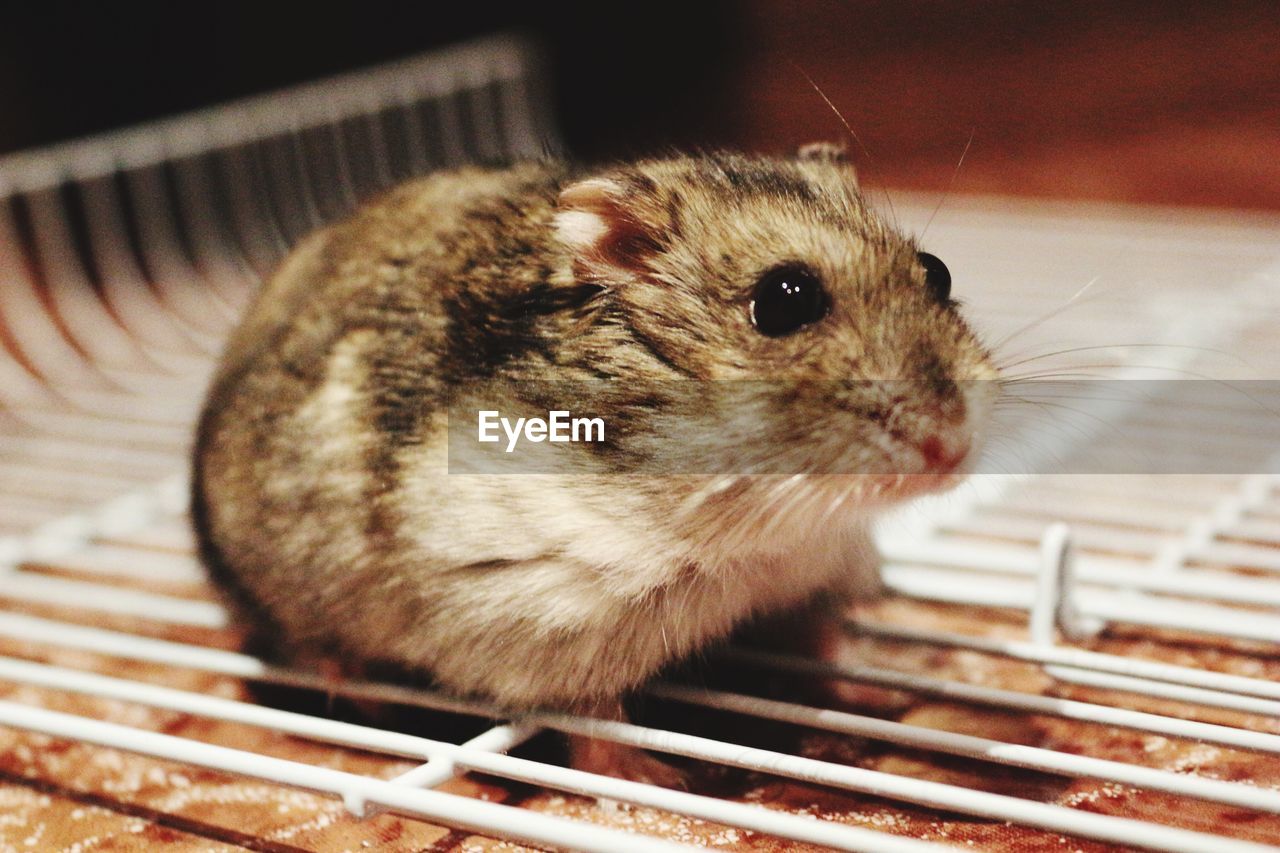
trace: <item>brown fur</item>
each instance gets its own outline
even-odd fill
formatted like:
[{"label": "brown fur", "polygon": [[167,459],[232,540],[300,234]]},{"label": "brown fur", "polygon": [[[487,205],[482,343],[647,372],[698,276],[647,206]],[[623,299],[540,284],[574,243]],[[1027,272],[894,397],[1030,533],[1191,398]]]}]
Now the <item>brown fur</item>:
[{"label": "brown fur", "polygon": [[[867,210],[849,165],[826,149],[805,160],[726,155],[657,159],[581,176],[553,163],[444,173],[402,185],[304,242],[269,283],[230,342],[199,426],[194,506],[207,559],[293,650],[333,651],[429,672],[449,689],[517,706],[602,706],[752,617],[802,606],[820,595],[842,600],[877,589],[866,519],[875,508],[916,490],[947,485],[953,476],[902,477],[920,465],[914,445],[936,431],[975,442],[988,404],[980,380],[995,376],[986,355],[953,308],[929,297],[913,243]],[[548,401],[510,386],[510,379],[591,382],[612,436],[607,448],[565,445],[554,473],[501,477],[449,473],[448,408],[469,395],[487,396],[515,415],[545,409]],[[750,300],[754,281],[781,262],[801,262],[820,276],[832,298],[831,315],[792,336],[768,339],[751,327]],[[702,415],[742,438],[708,443],[690,430]],[[692,379],[728,391],[680,395]],[[866,380],[908,380],[909,395]]]}]

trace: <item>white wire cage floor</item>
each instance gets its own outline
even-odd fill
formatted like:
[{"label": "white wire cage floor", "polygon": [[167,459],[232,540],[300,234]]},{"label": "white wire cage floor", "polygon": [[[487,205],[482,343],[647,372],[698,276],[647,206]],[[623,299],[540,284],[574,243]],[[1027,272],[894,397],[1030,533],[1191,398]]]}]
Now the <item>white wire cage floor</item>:
[{"label": "white wire cage floor", "polygon": [[[887,524],[880,538],[893,597],[860,613],[839,666],[736,649],[723,661],[746,675],[722,685],[654,684],[638,726],[555,715],[491,720],[491,709],[391,683],[328,681],[322,674],[273,668],[246,654],[196,562],[184,513],[187,434],[219,341],[260,274],[296,236],[392,179],[448,162],[539,153],[548,135],[527,65],[516,44],[499,41],[169,125],[0,163],[4,407],[0,451],[0,843],[17,850],[168,846],[179,849],[481,849],[511,841],[584,850],[656,849],[663,843],[746,849],[810,847],[879,851],[940,848],[1246,850],[1280,844],[1280,480],[1271,474],[988,477]],[[1060,306],[1093,276],[1101,277],[1085,297],[1015,341],[1037,351],[1124,342],[1101,356],[1067,352],[1037,364],[1137,378],[1156,366],[1232,378],[1275,378],[1280,358],[1271,330],[1280,314],[1280,227],[1270,221],[952,199],[929,227],[926,245],[949,263],[971,314],[991,341]],[[576,772],[547,761],[549,732],[587,733],[688,758],[699,782],[683,793]],[[256,684],[288,685],[321,697],[440,709],[439,724],[407,733],[256,702]],[[1239,442],[1280,447],[1256,400],[1238,400]],[[841,710],[809,706],[797,685],[824,677],[843,682]],[[903,223],[924,227],[932,200],[896,199]],[[1046,430],[1039,452],[1082,440],[1078,430]]]}]

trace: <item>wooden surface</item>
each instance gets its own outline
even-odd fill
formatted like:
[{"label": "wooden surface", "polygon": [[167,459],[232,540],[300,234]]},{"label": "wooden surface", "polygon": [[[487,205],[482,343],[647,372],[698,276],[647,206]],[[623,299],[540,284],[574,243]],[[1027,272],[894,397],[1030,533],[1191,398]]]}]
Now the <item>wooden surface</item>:
[{"label": "wooden surface", "polygon": [[[803,69],[841,111],[871,156],[855,147],[867,178],[893,187],[1135,202],[1280,209],[1280,6],[1272,2],[1180,3],[1026,3],[846,2],[830,0],[796,4],[751,2],[741,69],[734,76],[724,110],[736,140],[748,147],[779,148],[842,132],[842,127],[797,69]],[[956,167],[972,133],[972,144],[961,168]]]}]

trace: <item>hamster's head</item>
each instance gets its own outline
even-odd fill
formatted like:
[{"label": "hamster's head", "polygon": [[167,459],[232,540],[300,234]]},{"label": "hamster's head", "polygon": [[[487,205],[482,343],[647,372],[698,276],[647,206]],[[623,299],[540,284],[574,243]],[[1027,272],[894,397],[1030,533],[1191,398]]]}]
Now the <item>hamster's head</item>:
[{"label": "hamster's head", "polygon": [[[615,413],[637,442],[682,444],[661,449],[688,470],[796,475],[832,475],[847,488],[852,473],[863,504],[875,504],[950,485],[975,455],[995,392],[996,372],[986,351],[957,311],[945,265],[868,209],[851,165],[831,146],[810,146],[790,160],[718,154],[649,160],[582,179],[562,189],[554,226],[568,252],[574,280],[599,285],[601,311],[595,328],[598,361],[613,364],[613,375],[644,391],[649,403]],[[700,381],[699,407],[723,419],[725,440],[699,443],[661,420],[670,414],[652,405],[656,388]],[[732,401],[733,412],[716,408],[720,400]]]}]

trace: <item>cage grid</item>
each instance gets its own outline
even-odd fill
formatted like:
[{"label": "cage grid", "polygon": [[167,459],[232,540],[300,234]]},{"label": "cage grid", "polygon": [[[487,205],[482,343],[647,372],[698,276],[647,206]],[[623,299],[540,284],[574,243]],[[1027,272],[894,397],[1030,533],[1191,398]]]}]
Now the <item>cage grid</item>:
[{"label": "cage grid", "polygon": [[[416,687],[275,666],[239,651],[239,633],[205,581],[185,519],[188,433],[221,340],[260,277],[298,236],[392,180],[445,164],[538,154],[554,145],[529,51],[503,38],[119,135],[0,160],[0,686],[0,801],[35,787],[5,825],[52,849],[120,832],[191,848],[344,849],[479,849],[511,841],[577,850],[661,849],[661,845],[764,849],[795,846],[854,850],[1139,848],[1182,851],[1256,851],[1280,845],[1280,478],[1273,473],[1197,475],[983,475],[954,494],[907,508],[879,531],[889,597],[850,615],[848,647],[831,663],[736,647],[719,658],[748,675],[728,685],[660,682],[645,692],[660,713],[631,724],[543,712],[509,720],[499,709]],[[950,264],[976,323],[1012,364],[1035,355],[1034,368],[1132,379],[1179,370],[1229,379],[1273,378],[1280,356],[1272,331],[1280,306],[1280,227],[1268,219],[953,198],[934,220],[934,199],[895,198],[896,214]],[[682,792],[567,769],[536,747],[551,732],[583,734],[683,757],[713,780]],[[1112,415],[1135,428],[1272,454],[1280,446],[1267,399],[1226,395],[1227,419],[1119,401]],[[277,685],[324,698],[424,709],[470,722],[463,737],[395,729],[262,702],[249,685]],[[1052,460],[1082,445],[1106,445],[1093,423],[1066,414],[1022,425],[1030,453]],[[833,683],[840,709],[812,701],[786,677]],[[1101,280],[1083,298],[1069,299],[1097,273]]]}]

